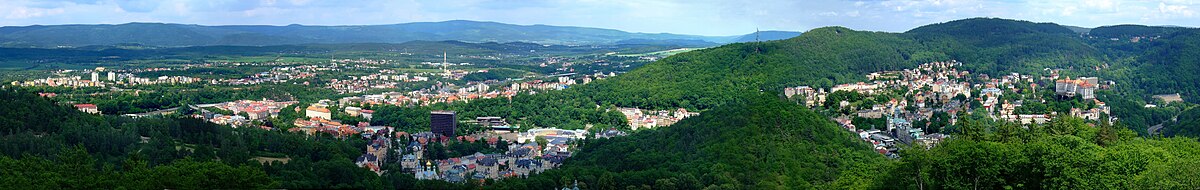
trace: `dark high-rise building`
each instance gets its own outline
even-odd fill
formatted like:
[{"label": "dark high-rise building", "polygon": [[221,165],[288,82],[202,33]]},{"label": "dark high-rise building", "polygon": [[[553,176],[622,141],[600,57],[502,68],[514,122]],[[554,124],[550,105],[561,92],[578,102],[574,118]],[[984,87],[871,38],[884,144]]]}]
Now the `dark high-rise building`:
[{"label": "dark high-rise building", "polygon": [[455,132],[457,121],[455,112],[451,111],[432,111],[430,116],[431,118],[431,129],[433,133],[449,137],[455,137]]}]

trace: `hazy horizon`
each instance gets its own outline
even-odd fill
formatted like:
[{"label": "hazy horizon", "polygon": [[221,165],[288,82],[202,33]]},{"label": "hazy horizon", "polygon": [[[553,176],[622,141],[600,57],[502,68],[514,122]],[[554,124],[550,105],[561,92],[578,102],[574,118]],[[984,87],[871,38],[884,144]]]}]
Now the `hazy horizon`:
[{"label": "hazy horizon", "polygon": [[488,0],[454,1],[414,0],[391,1],[383,0],[364,0],[349,2],[317,0],[205,1],[191,0],[167,0],[163,1],[141,0],[16,0],[0,2],[0,26],[56,25],[69,24],[119,24],[135,22],[210,25],[289,25],[293,24],[330,26],[347,25],[369,25],[458,20],[484,21],[523,25],[545,25],[602,28],[643,33],[666,33],[713,36],[741,35],[760,30],[803,31],[826,26],[842,26],[859,30],[901,32],[923,25],[967,18],[988,17],[1025,20],[1091,28],[1110,25],[1133,24],[1158,26],[1165,25],[1192,27],[1200,25],[1200,17],[1193,8],[1200,3],[1180,0],[1146,1],[1124,0],[1076,1],[1034,1],[1016,0],[994,1],[960,0],[910,1],[835,1],[831,0],[809,1],[772,0],[753,2],[714,0],[697,2],[669,0],[631,1],[591,1],[541,0],[512,2]]}]

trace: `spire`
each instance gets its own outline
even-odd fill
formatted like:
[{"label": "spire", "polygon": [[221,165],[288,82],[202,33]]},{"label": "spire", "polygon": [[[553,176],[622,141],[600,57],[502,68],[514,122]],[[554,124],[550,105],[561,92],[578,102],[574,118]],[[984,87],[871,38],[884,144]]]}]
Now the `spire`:
[{"label": "spire", "polygon": [[448,69],[448,55],[445,50],[443,53],[443,62],[442,64],[443,68],[443,72],[447,75],[445,76],[449,77],[450,73]]}]

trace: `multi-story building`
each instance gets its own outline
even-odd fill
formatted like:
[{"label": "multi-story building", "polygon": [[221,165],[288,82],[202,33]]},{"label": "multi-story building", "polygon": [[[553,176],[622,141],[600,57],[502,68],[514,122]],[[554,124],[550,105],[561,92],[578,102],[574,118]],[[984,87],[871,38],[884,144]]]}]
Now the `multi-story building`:
[{"label": "multi-story building", "polygon": [[317,117],[315,118],[320,118],[328,120],[331,119],[331,113],[329,109],[323,107],[315,106],[309,106],[306,110],[306,116],[310,118]]},{"label": "multi-story building", "polygon": [[456,118],[456,113],[452,111],[432,111],[430,115],[431,127],[431,131],[436,134],[442,135],[448,137],[455,137],[455,132],[457,123]]},{"label": "multi-story building", "polygon": [[1079,96],[1086,100],[1094,99],[1094,91],[1098,86],[1094,83],[1091,82],[1099,80],[1093,77],[1085,77],[1077,80],[1073,80],[1069,78],[1061,80],[1057,80],[1055,84],[1055,93],[1061,96],[1072,97]]}]

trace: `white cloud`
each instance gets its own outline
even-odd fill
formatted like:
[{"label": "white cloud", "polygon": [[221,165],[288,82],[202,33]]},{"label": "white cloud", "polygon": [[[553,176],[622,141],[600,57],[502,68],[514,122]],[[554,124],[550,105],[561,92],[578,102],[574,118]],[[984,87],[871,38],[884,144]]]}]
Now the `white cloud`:
[{"label": "white cloud", "polygon": [[1160,2],[1158,10],[1161,13],[1168,16],[1173,16],[1192,17],[1195,13],[1186,5],[1168,5],[1164,2]]},{"label": "white cloud", "polygon": [[5,15],[5,19],[25,19],[41,17],[51,15],[61,14],[64,13],[64,10],[60,8],[54,8],[48,9],[42,8],[20,7],[14,7],[6,11],[9,13]]},{"label": "white cloud", "polygon": [[1086,7],[1097,10],[1112,11],[1119,11],[1117,10],[1118,6],[1118,3],[1112,0],[1088,0],[1083,2],[1082,4]]},{"label": "white cloud", "polygon": [[1061,15],[1064,16],[1070,16],[1074,14],[1078,9],[1078,7],[1072,6],[1066,6],[1068,7],[1063,7],[1063,8],[1060,12]]}]

